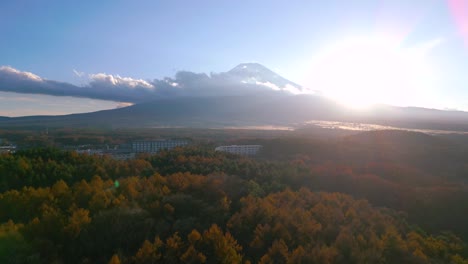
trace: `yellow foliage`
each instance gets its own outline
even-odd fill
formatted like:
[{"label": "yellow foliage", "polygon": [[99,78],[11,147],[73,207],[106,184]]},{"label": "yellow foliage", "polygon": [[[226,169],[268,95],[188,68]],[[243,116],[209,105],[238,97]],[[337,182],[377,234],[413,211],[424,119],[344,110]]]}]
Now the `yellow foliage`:
[{"label": "yellow foliage", "polygon": [[121,262],[119,257],[117,256],[119,255],[114,254],[109,261],[108,264],[120,264]]}]

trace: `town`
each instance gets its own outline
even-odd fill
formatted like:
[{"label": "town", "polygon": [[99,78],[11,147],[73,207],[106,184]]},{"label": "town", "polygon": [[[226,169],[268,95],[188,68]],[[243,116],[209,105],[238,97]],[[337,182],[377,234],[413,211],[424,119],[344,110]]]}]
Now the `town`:
[{"label": "town", "polygon": [[[189,146],[194,143],[192,140],[184,139],[159,139],[157,140],[138,140],[123,144],[113,145],[104,144],[106,145],[85,144],[74,146],[62,146],[61,148],[68,151],[74,151],[81,154],[96,155],[107,155],[118,160],[124,160],[136,158],[136,155],[143,153],[154,154],[164,150],[170,150],[179,147],[184,147]],[[260,145],[222,145],[217,147],[213,150],[244,156],[256,156],[263,146]],[[21,149],[14,144],[0,138],[0,153],[15,153],[17,149]],[[28,148],[27,146],[22,148]]]},{"label": "town", "polygon": [[[164,150],[170,150],[179,147],[189,146],[192,141],[175,139],[171,139],[167,140],[149,140],[135,141],[130,144],[126,144],[118,145],[112,148],[107,147],[105,148],[92,148],[92,145],[84,145],[75,149],[76,152],[81,153],[103,155],[108,155],[114,158],[114,159],[123,160],[135,158],[136,155],[142,153],[154,154]],[[261,145],[230,145],[228,146],[216,146],[215,151],[227,152],[228,153],[246,156],[256,156],[262,147]]]}]

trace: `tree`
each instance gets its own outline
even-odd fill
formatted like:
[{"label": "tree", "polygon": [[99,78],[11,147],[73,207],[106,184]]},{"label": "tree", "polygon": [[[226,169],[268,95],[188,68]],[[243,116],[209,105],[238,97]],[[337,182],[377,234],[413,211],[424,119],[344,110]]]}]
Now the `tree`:
[{"label": "tree", "polygon": [[[242,248],[230,233],[223,234],[222,230],[214,223],[208,230],[203,233],[203,239],[204,243],[208,245],[209,251],[205,253],[210,263],[242,263],[242,256],[240,253]],[[214,256],[213,260],[209,259]]]},{"label": "tree", "polygon": [[260,260],[259,264],[273,264],[277,263],[280,264],[284,264],[288,263],[289,255],[288,247],[282,239],[278,240],[275,240],[272,245],[269,249],[267,253]]},{"label": "tree", "polygon": [[120,259],[117,254],[114,254],[109,261],[108,264],[119,264],[121,263]]},{"label": "tree", "polygon": [[76,238],[80,233],[82,229],[90,223],[91,223],[91,219],[89,215],[89,211],[85,209],[81,208],[77,208],[77,209],[73,211],[71,216],[69,217],[67,226],[65,227],[65,231],[69,234],[70,234],[72,238]]},{"label": "tree", "polygon": [[147,264],[156,263],[162,259],[161,249],[164,245],[164,243],[158,238],[160,237],[156,237],[154,243],[152,243],[147,240],[145,240],[143,244],[140,248],[136,254],[134,258],[137,263]]}]

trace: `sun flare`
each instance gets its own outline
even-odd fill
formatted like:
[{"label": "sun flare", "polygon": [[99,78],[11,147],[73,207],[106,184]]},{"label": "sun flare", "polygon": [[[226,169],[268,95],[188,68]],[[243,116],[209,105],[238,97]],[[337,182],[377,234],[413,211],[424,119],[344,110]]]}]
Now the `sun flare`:
[{"label": "sun flare", "polygon": [[315,61],[313,68],[310,72],[312,84],[320,90],[327,96],[335,99],[351,107],[358,108],[365,108],[373,104],[381,103],[405,106],[411,102],[417,101],[425,89],[429,89],[430,83],[429,79],[433,74],[425,55],[428,49],[424,46],[413,48],[401,48],[396,42],[389,38],[377,37],[363,37],[359,38],[353,38],[340,42],[321,53]]}]

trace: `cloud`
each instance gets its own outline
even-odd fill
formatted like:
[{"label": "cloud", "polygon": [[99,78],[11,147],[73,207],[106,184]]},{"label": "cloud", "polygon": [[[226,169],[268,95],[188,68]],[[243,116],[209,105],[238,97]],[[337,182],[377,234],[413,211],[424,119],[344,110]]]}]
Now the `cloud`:
[{"label": "cloud", "polygon": [[113,75],[102,73],[96,74],[90,74],[89,76],[92,81],[90,84],[92,86],[105,86],[124,87],[136,89],[140,88],[149,89],[155,89],[154,85],[153,85],[146,81],[141,79],[135,79],[128,77],[121,77],[118,75]]},{"label": "cloud", "polygon": [[13,68],[10,66],[1,66],[0,69],[0,73],[4,75],[5,76],[15,76],[19,78],[20,79],[34,81],[36,81],[39,82],[44,80],[40,77],[30,72],[23,72]]},{"label": "cloud", "polygon": [[[16,93],[0,92],[1,96],[0,97],[0,101],[11,101],[28,102],[33,103],[38,101],[38,99],[36,98],[24,96],[17,96],[17,94]],[[8,96],[4,95],[7,94]],[[13,95],[15,96],[12,96]]]},{"label": "cloud", "polygon": [[30,72],[20,71],[9,66],[2,66],[0,69],[0,91],[6,91],[22,93],[48,94],[53,95],[67,95],[70,91],[72,94],[77,87],[69,84],[57,82],[44,79]]},{"label": "cloud", "polygon": [[282,89],[280,88],[276,85],[270,82],[261,82],[258,81],[254,82],[258,85],[262,85],[270,88],[273,90],[278,91]]},{"label": "cloud", "polygon": [[174,78],[167,77],[163,79],[147,80],[103,73],[88,74],[73,69],[74,74],[86,82],[80,86],[68,83],[44,79],[39,76],[29,72],[20,71],[9,66],[1,66],[0,71],[0,91],[61,96],[67,96],[91,98],[115,101],[136,103],[177,96],[233,96],[251,94],[261,92],[265,93],[272,92],[288,92],[297,94],[301,87],[294,84],[288,84],[286,80],[278,76],[272,78],[261,76],[254,77],[259,71],[250,72],[246,75],[233,74],[229,72],[223,73],[213,73],[209,75],[184,71],[177,72]]},{"label": "cloud", "polygon": [[73,72],[77,77],[81,77],[80,78],[84,76],[86,74],[83,72],[78,71],[74,69],[73,68]]},{"label": "cloud", "polygon": [[309,91],[304,89],[300,89],[296,86],[289,84],[287,84],[281,87],[270,82],[262,82],[256,81],[256,84],[270,88],[275,91],[285,91],[295,95],[305,93],[314,93],[313,91]]},{"label": "cloud", "polygon": [[[78,86],[67,83],[44,79],[32,73],[18,70],[8,66],[2,66],[0,69],[0,91],[35,94],[40,94],[60,96],[69,96],[90,98],[117,101],[126,101],[136,102],[143,101],[150,96],[151,98],[154,88],[152,84],[144,80],[110,75],[102,73],[94,74],[89,75],[89,82],[82,86]],[[75,74],[83,76],[85,74],[74,70]]]},{"label": "cloud", "polygon": [[25,94],[21,94],[9,92],[0,92],[0,116],[20,116],[43,115],[61,115],[65,114],[89,112],[115,108],[123,104],[116,102],[74,97],[66,97],[62,96],[60,97],[47,95]]},{"label": "cloud", "polygon": [[131,106],[134,104],[132,103],[125,102],[121,102],[117,104],[116,108],[121,108]]}]

